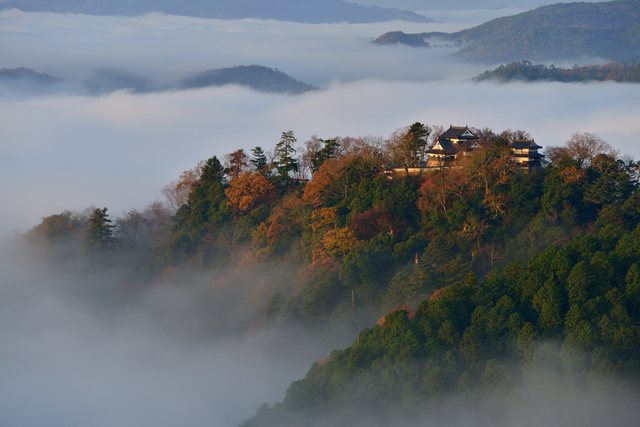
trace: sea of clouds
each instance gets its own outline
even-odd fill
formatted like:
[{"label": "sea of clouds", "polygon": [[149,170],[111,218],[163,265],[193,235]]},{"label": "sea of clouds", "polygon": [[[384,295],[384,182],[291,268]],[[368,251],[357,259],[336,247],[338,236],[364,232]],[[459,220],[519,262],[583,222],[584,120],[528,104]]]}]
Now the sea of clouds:
[{"label": "sea of clouds", "polygon": [[[574,84],[549,83],[515,84],[473,83],[470,78],[498,64],[468,64],[453,56],[453,48],[416,49],[404,46],[375,46],[368,42],[387,31],[456,31],[471,24],[423,24],[398,22],[356,25],[340,24],[314,25],[254,20],[222,21],[151,14],[135,18],[15,12],[0,12],[0,68],[26,67],[64,79],[63,90],[42,93],[18,90],[5,84],[0,90],[0,235],[28,230],[46,216],[68,209],[81,211],[89,206],[107,207],[113,215],[133,208],[142,209],[160,197],[160,189],[202,159],[260,145],[272,150],[284,131],[293,130],[300,145],[315,134],[321,138],[370,135],[386,137],[398,128],[419,121],[429,125],[460,125],[529,131],[541,146],[560,145],[576,131],[596,133],[622,153],[639,158],[640,86],[614,83]],[[65,279],[33,268],[20,262],[4,262],[1,286],[0,369],[0,425],[84,425],[105,426],[234,425],[252,415],[258,403],[281,400],[289,382],[302,376],[312,361],[326,356],[334,344],[310,345],[289,355],[264,356],[262,337],[193,349],[176,345],[144,313],[173,312],[155,298],[150,310],[132,310],[97,319],[93,310],[51,290]],[[276,68],[321,89],[298,95],[267,94],[236,86],[183,91],[169,90],[138,94],[123,90],[96,96],[87,95],[80,84],[102,68],[118,69],[144,77],[157,88],[172,84],[188,74],[210,69],[255,64]]]},{"label": "sea of clouds", "polygon": [[[498,85],[490,83],[477,84],[468,80],[496,64],[466,64],[454,56],[454,48],[417,49],[404,46],[375,46],[368,41],[389,30],[410,32],[458,30],[470,24],[422,24],[398,22],[356,25],[340,24],[315,25],[255,20],[222,21],[153,14],[135,18],[18,12],[14,10],[0,13],[0,36],[3,54],[0,60],[1,68],[26,67],[64,79],[70,90],[44,95],[24,95],[5,86],[0,93],[0,178],[3,183],[0,234],[32,227],[43,217],[66,209],[81,210],[91,205],[103,206],[116,213],[133,208],[141,209],[159,197],[159,190],[201,159],[259,145],[269,150],[274,147],[283,131],[293,130],[300,144],[315,134],[320,137],[376,135],[386,137],[397,128],[418,121],[431,125],[486,127],[499,131],[509,128],[527,130],[541,146],[560,145],[576,131],[596,133],[625,155],[640,157],[636,136],[639,132],[640,88],[636,85],[608,83],[584,84],[539,83]],[[73,89],[78,82],[105,66],[139,75],[158,85],[174,82],[186,75],[208,69],[253,64],[269,66],[322,89],[295,96],[261,93],[234,86],[185,91],[169,91],[137,94],[121,91],[97,97]]]}]

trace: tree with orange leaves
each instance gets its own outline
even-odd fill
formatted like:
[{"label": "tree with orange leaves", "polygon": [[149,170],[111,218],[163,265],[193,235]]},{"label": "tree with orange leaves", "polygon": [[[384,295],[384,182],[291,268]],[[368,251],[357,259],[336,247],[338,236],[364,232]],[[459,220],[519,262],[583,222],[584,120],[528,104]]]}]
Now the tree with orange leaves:
[{"label": "tree with orange leaves", "polygon": [[445,213],[450,205],[468,191],[469,178],[465,170],[459,169],[453,169],[451,170],[445,170],[434,173],[427,176],[419,191],[423,196],[419,201],[419,205],[424,212],[434,208],[441,210]]},{"label": "tree with orange leaves", "polygon": [[347,198],[352,192],[357,185],[365,179],[372,177],[379,173],[379,163],[375,157],[354,155],[352,156],[344,156],[340,158],[334,158],[326,160],[314,175],[313,180],[306,185],[302,196],[302,200],[309,205],[316,207],[331,205],[340,200]]},{"label": "tree with orange leaves", "polygon": [[475,182],[476,186],[484,189],[484,193],[487,194],[491,192],[492,188],[496,185],[504,184],[517,168],[511,154],[508,141],[503,138],[497,138],[494,142],[492,147],[488,149],[478,151],[472,157],[467,169],[470,176]]},{"label": "tree with orange leaves", "polygon": [[270,243],[273,243],[285,234],[291,234],[301,229],[308,221],[310,215],[309,208],[301,201],[299,196],[295,193],[289,193],[283,197],[280,203],[273,208],[267,221],[268,225],[267,236]]},{"label": "tree with orange leaves", "polygon": [[239,178],[248,168],[248,157],[243,149],[239,149],[223,156],[224,160],[225,171],[229,177],[232,181]]},{"label": "tree with orange leaves", "polygon": [[328,228],[334,227],[337,223],[338,219],[338,211],[337,207],[329,207],[325,208],[319,208],[313,211],[311,215],[311,222],[310,226],[314,232],[320,232]]},{"label": "tree with orange leaves", "polygon": [[246,212],[251,210],[258,204],[268,199],[274,193],[274,185],[260,173],[250,171],[235,179],[230,182],[229,187],[224,190],[231,206],[241,212]]},{"label": "tree with orange leaves", "polygon": [[322,241],[322,245],[327,254],[331,256],[342,258],[348,254],[352,250],[360,246],[361,242],[356,238],[354,232],[347,227],[330,230],[326,233]]}]

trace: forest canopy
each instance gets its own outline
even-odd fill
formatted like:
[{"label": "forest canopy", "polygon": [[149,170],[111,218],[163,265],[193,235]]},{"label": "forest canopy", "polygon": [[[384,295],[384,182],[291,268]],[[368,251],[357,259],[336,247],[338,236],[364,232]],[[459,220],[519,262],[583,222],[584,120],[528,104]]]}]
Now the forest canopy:
[{"label": "forest canopy", "polygon": [[239,330],[302,325],[311,333],[318,328],[365,328],[352,345],[313,365],[305,378],[292,384],[282,404],[263,406],[245,426],[266,426],[303,422],[327,415],[335,425],[351,425],[352,415],[372,406],[371,419],[383,425],[390,420],[412,420],[451,393],[488,391],[499,414],[502,403],[541,379],[537,370],[541,365],[553,366],[552,374],[579,388],[636,389],[640,354],[640,269],[640,223],[639,163],[620,155],[595,134],[576,132],[562,147],[545,147],[545,168],[529,170],[516,164],[513,147],[533,139],[527,131],[469,129],[477,138],[477,148],[451,167],[432,168],[410,175],[409,168],[421,168],[429,149],[445,132],[443,127],[414,123],[392,133],[388,138],[366,137],[311,138],[299,147],[294,132],[284,131],[272,152],[258,146],[203,160],[162,190],[167,200],[155,202],[141,213],[135,210],[112,216],[107,207],[50,215],[23,236],[36,251],[53,261],[78,264],[74,274],[89,275],[115,268],[129,272],[125,284],[113,287],[113,295],[122,296],[163,282],[187,285],[193,271],[211,279],[210,295],[223,299],[226,291],[241,287],[246,306]]}]

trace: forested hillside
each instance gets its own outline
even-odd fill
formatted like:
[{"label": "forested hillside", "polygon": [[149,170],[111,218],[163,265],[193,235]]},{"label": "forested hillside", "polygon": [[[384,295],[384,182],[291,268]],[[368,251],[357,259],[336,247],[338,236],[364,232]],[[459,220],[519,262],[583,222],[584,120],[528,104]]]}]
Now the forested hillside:
[{"label": "forested hillside", "polygon": [[[496,135],[487,129],[477,131],[486,148],[472,157],[464,167],[416,176],[390,178],[383,173],[386,167],[414,164],[428,144],[422,124],[417,123],[386,138],[313,138],[297,149],[294,133],[285,132],[273,152],[267,153],[260,147],[252,148],[250,157],[243,148],[220,159],[215,156],[189,170],[163,190],[168,200],[155,202],[143,212],[134,210],[115,217],[105,210],[103,219],[95,218],[96,210],[81,215],[68,212],[48,217],[26,235],[52,256],[89,258],[101,255],[91,267],[118,265],[132,270],[141,281],[160,277],[176,279],[191,269],[205,271],[226,266],[224,284],[244,279],[260,284],[251,296],[268,319],[309,324],[347,321],[353,313],[352,294],[355,307],[383,311],[402,304],[414,304],[473,272],[479,277],[516,259],[524,264],[551,244],[581,233],[592,233],[602,215],[621,209],[635,221],[633,209],[622,203],[635,193],[637,164],[616,160],[607,144],[591,134],[576,134],[567,147],[547,150],[553,163],[541,173],[519,173],[510,155],[508,140],[529,135],[522,131]],[[91,223],[112,221],[105,231],[106,243],[93,242],[85,230],[88,215]],[[311,175],[309,183],[299,178]],[[443,131],[435,128],[432,137]]]},{"label": "forested hillside", "polygon": [[636,0],[618,0],[598,3],[561,3],[545,6],[516,15],[498,18],[477,26],[454,33],[425,33],[419,34],[428,41],[436,44],[444,42],[454,44],[460,47],[459,55],[473,60],[487,62],[506,62],[526,60],[532,61],[573,60],[586,56],[618,61],[631,61],[640,54],[640,2]]},{"label": "forested hillside", "polygon": [[[446,402],[455,395],[460,399],[460,410],[472,412],[474,405],[484,405],[492,414],[490,420],[476,419],[476,425],[509,425],[510,413],[537,392],[546,391],[555,395],[559,389],[575,398],[599,393],[629,399],[628,391],[637,399],[640,361],[640,227],[630,229],[621,222],[611,223],[594,234],[579,234],[563,245],[551,245],[526,265],[514,260],[501,270],[495,270],[482,282],[472,273],[420,305],[417,310],[390,311],[375,327],[363,330],[353,345],[314,364],[304,378],[291,384],[283,402],[273,406],[263,405],[254,417],[241,426],[322,425],[391,425],[416,423],[421,419],[440,418],[440,422],[451,422],[456,416],[447,413]],[[546,402],[545,411],[554,424],[563,418],[570,425],[580,417],[572,418],[570,400],[565,397],[555,402]],[[615,413],[614,403],[605,412],[613,426],[633,422],[631,414]],[[637,219],[639,201],[632,202]]]},{"label": "forested hillside", "polygon": [[419,163],[432,140],[444,130],[415,123],[386,137],[311,139],[299,148],[293,131],[285,132],[271,153],[258,146],[203,161],[163,189],[167,201],[158,201],[142,212],[134,210],[112,217],[106,207],[89,209],[83,214],[67,212],[47,217],[23,237],[36,251],[58,264],[73,265],[72,274],[89,277],[116,270],[126,277],[110,291],[110,298],[131,298],[136,291],[165,282],[188,287],[196,272],[211,282],[200,302],[202,310],[242,303],[242,317],[237,323],[206,325],[220,333],[292,324],[339,329],[369,324],[353,345],[312,366],[305,379],[292,384],[282,405],[263,406],[246,426],[269,426],[322,420],[330,413],[330,423],[351,426],[355,416],[386,426],[393,420],[409,420],[437,407],[440,398],[456,391],[491,398],[498,415],[508,400],[519,397],[533,383],[546,381],[536,369],[543,365],[570,387],[634,390],[639,368],[640,236],[640,199],[637,162],[622,158],[595,134],[577,133],[562,147],[545,147],[549,165],[540,172],[522,173],[512,158],[509,142],[531,136],[523,131],[495,133],[488,129],[474,129],[483,147],[458,167],[411,176],[384,174],[391,167],[408,167]]},{"label": "forested hillside", "polygon": [[529,61],[521,61],[503,65],[493,70],[487,71],[475,78],[476,81],[491,80],[506,82],[514,80],[517,81],[555,81],[568,82],[603,81],[630,82],[636,83],[640,82],[640,65],[635,61],[630,65],[617,62],[608,63],[603,65],[587,66],[580,67],[576,66],[570,69],[557,68],[552,65],[548,67],[542,64],[533,64]]}]

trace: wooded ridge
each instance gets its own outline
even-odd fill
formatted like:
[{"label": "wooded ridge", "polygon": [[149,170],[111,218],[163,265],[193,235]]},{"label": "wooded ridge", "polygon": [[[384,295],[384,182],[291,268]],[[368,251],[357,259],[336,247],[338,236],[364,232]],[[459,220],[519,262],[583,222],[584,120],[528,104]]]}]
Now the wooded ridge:
[{"label": "wooded ridge", "polygon": [[[84,214],[65,212],[47,217],[22,237],[36,252],[58,265],[74,264],[73,274],[89,277],[110,270],[124,271],[126,279],[113,285],[110,298],[126,298],[162,282],[187,287],[194,271],[213,282],[201,303],[214,296],[219,299],[240,287],[245,310],[240,325],[233,324],[234,331],[305,324],[311,334],[317,328],[366,327],[352,345],[313,365],[305,378],[292,384],[282,404],[262,407],[244,427],[305,423],[353,425],[355,417],[376,426],[411,420],[433,410],[452,393],[466,393],[471,402],[487,398],[498,416],[512,399],[552,377],[571,389],[636,391],[640,356],[640,199],[637,162],[621,157],[594,133],[576,133],[561,147],[545,147],[546,168],[524,169],[515,162],[514,151],[534,140],[526,131],[493,132],[489,129],[445,128],[414,123],[385,138],[312,138],[299,147],[293,131],[284,132],[271,153],[259,146],[202,161],[163,189],[166,198],[141,211],[133,210],[111,218],[107,208],[91,208]],[[444,167],[421,174],[387,177],[384,170],[418,165],[435,143],[453,135],[457,138],[472,134],[479,148],[459,158],[454,167]]]},{"label": "wooded ridge", "polygon": [[449,44],[460,47],[457,55],[476,61],[491,62],[573,60],[583,57],[603,58],[612,61],[631,61],[640,55],[640,2],[636,0],[617,0],[598,3],[559,3],[542,7],[515,15],[498,18],[474,27],[454,33],[419,33],[421,37],[433,45]]},{"label": "wooded ridge", "polygon": [[640,82],[640,65],[635,59],[631,65],[618,62],[613,62],[602,65],[587,66],[579,67],[577,65],[570,69],[556,68],[554,65],[548,66],[541,64],[533,64],[529,61],[513,62],[488,71],[475,77],[474,81],[495,80],[504,82],[513,81],[550,81],[571,82],[596,81],[606,81],[627,82],[636,83]]}]

